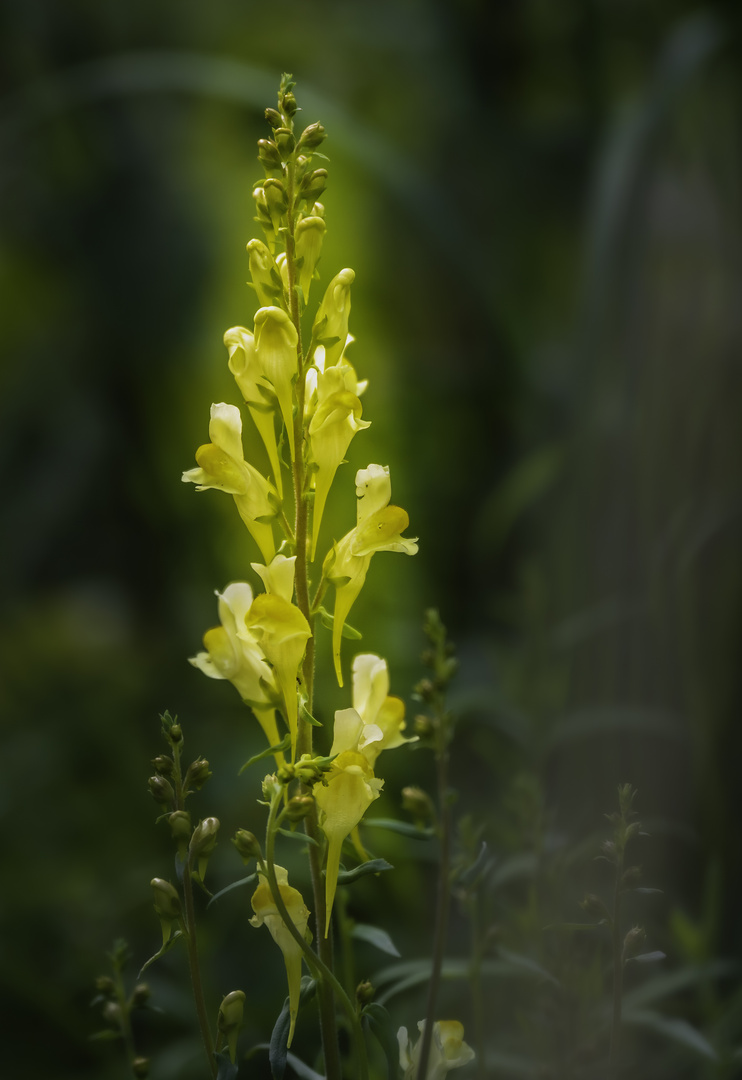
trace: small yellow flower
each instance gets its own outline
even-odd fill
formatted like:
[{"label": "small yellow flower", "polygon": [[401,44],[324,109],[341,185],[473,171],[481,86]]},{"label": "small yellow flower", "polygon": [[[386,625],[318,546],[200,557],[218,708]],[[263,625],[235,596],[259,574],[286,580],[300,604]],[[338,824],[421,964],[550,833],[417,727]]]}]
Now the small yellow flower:
[{"label": "small yellow flower", "polygon": [[202,445],[196,452],[197,468],[185,471],[182,475],[182,481],[195,483],[198,491],[214,488],[233,495],[239,513],[248,530],[255,540],[264,558],[269,561],[276,552],[270,519],[274,517],[281,506],[277,491],[254,467],[245,461],[242,444],[242,424],[239,408],[225,403],[216,403],[211,405],[209,431],[210,443]]},{"label": "small yellow flower", "polygon": [[345,839],[359,823],[369,805],[378,797],[383,786],[383,780],[375,778],[372,769],[363,753],[355,750],[345,750],[336,757],[325,782],[314,785],[313,792],[319,812],[319,822],[328,840],[326,872],[326,913],[325,938],[328,934],[336,887],[342,846]]},{"label": "small yellow flower", "polygon": [[[302,950],[283,921],[274,900],[266,877],[259,871],[259,884],[250,901],[255,914],[250,920],[251,926],[258,927],[265,924],[283,953],[287,976],[289,994],[290,1028],[287,1043],[289,1047],[292,1041],[298,1009],[301,983]],[[282,867],[274,865],[279,891],[291,920],[302,938],[306,936],[308,919],[310,914],[299,891],[289,885],[287,871]]]},{"label": "small yellow flower", "polygon": [[257,355],[263,375],[269,382],[275,392],[287,433],[292,461],[295,457],[293,419],[293,383],[298,373],[298,362],[297,351],[298,335],[293,323],[284,309],[273,306],[264,306],[256,312],[254,324]]},{"label": "small yellow flower", "polygon": [[413,555],[418,549],[416,539],[405,538],[401,534],[409,523],[408,515],[403,509],[389,504],[391,489],[388,467],[371,464],[364,470],[359,470],[356,476],[356,493],[358,497],[356,527],[332,547],[322,567],[326,576],[335,586],[336,592],[333,627],[333,655],[339,686],[343,685],[340,652],[342,630],[350,610],[364,583],[372,555],[378,551],[398,551]]},{"label": "small yellow flower", "polygon": [[400,698],[389,696],[389,675],[386,661],[373,654],[358,654],[353,661],[353,708],[335,711],[334,739],[330,754],[334,755],[348,749],[355,749],[364,754],[371,767],[375,768],[376,761],[382,750],[395,748],[407,742],[416,741],[416,737],[405,739],[401,733],[405,728],[405,705]]},{"label": "small yellow flower", "polygon": [[265,446],[279,497],[282,498],[282,481],[280,463],[278,455],[274,416],[278,410],[278,403],[274,393],[264,380],[257,356],[253,334],[244,327],[232,327],[225,332],[224,341],[229,353],[228,365],[247,405],[252,419]]},{"label": "small yellow flower", "polygon": [[302,219],[296,227],[296,254],[297,262],[301,262],[299,281],[302,291],[305,305],[308,301],[311,284],[316,266],[319,258],[326,229],[325,221],[317,215],[311,215]]},{"label": "small yellow flower", "polygon": [[313,338],[325,346],[325,368],[331,367],[339,361],[345,348],[348,331],[348,323],[351,306],[350,288],[356,275],[352,269],[346,268],[338,273],[329,284],[317,312],[313,326]]},{"label": "small yellow flower", "polygon": [[[436,1021],[433,1026],[432,1038],[425,1080],[444,1080],[449,1071],[466,1064],[474,1059],[475,1053],[463,1039],[464,1033],[463,1025],[457,1021]],[[408,1037],[406,1027],[400,1027],[397,1035],[400,1049],[400,1066],[405,1069],[404,1080],[424,1080],[418,1076],[418,1071],[422,1037],[426,1023],[425,1019],[418,1023],[419,1037],[414,1047]]]}]

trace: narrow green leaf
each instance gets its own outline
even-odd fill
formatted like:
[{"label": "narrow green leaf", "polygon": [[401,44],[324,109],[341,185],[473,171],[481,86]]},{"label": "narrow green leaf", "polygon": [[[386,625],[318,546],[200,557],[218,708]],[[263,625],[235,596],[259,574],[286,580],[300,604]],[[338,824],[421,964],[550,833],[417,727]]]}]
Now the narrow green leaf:
[{"label": "narrow green leaf", "polygon": [[169,951],[178,939],[183,937],[182,931],[177,930],[162,946],[159,951],[147,960],[138,973],[139,978],[148,969],[150,965]]},{"label": "narrow green leaf", "polygon": [[354,924],[351,934],[353,938],[367,942],[383,952],[396,957],[401,957],[388,932],[381,928],[366,924]]},{"label": "narrow green leaf", "polygon": [[216,1080],[234,1080],[238,1073],[238,1066],[232,1063],[228,1053],[222,1052],[220,1053],[215,1053],[214,1056],[218,1066],[217,1076]]},{"label": "narrow green leaf", "polygon": [[661,951],[657,950],[650,952],[638,955],[629,958],[626,962],[629,963],[651,963],[666,959],[666,954]]},{"label": "narrow green leaf", "polygon": [[[332,630],[334,623],[334,616],[321,605],[317,608],[317,613],[324,628]],[[342,629],[341,636],[349,640],[362,640],[362,633],[346,622]],[[337,579],[336,584],[340,584],[351,579],[349,578]]]},{"label": "narrow green leaf", "polygon": [[307,834],[303,832],[295,831],[280,828],[276,831],[286,838],[304,843],[310,843],[319,848],[318,842]]},{"label": "narrow green leaf", "polygon": [[291,738],[290,733],[287,733],[283,740],[279,743],[266,749],[260,753],[253,756],[245,762],[238,772],[239,775],[252,765],[278,752],[283,752],[289,750],[291,746]]},{"label": "narrow green leaf", "polygon": [[531,958],[511,951],[502,947],[497,950],[501,959],[510,965],[516,973],[521,973],[530,975],[551,983],[557,987],[560,983],[549,971],[536,961]]},{"label": "narrow green leaf", "polygon": [[91,1041],[111,1041],[121,1039],[121,1033],[111,1028],[107,1028],[90,1035],[88,1038]]},{"label": "narrow green leaf", "polygon": [[235,889],[249,884],[257,880],[257,871],[249,875],[230,884],[212,896],[207,906],[208,907],[227,893]]},{"label": "narrow green leaf", "polygon": [[417,839],[426,840],[435,836],[435,830],[429,827],[422,829],[410,823],[399,821],[394,819],[376,818],[372,818],[367,820],[363,820],[362,824],[367,827],[378,828],[384,829]]},{"label": "narrow green leaf", "polygon": [[716,1051],[706,1037],[696,1028],[684,1019],[667,1017],[649,1010],[628,1013],[624,1015],[624,1023],[648,1029],[684,1047],[692,1050],[708,1060],[714,1061],[718,1060]]},{"label": "narrow green leaf", "polygon": [[358,865],[349,871],[341,870],[338,875],[338,884],[345,885],[349,884],[364,876],[394,869],[394,867],[384,859],[374,859]]},{"label": "narrow green leaf", "polygon": [[292,1053],[288,1051],[287,1056],[287,1060],[296,1074],[303,1080],[326,1080],[326,1078],[312,1069]]},{"label": "narrow green leaf", "polygon": [[363,1009],[361,1016],[381,1046],[386,1058],[389,1080],[395,1080],[399,1072],[399,1046],[390,1015],[383,1005],[373,1001]]}]

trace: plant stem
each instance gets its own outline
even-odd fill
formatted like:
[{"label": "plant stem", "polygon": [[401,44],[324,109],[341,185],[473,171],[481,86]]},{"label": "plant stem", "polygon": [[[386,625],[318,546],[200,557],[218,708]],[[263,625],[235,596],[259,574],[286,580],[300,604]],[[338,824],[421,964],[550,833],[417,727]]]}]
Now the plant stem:
[{"label": "plant stem", "polygon": [[609,1058],[611,1063],[615,1064],[618,1059],[620,1046],[623,980],[623,953],[621,935],[621,897],[624,857],[623,849],[619,848],[617,855],[616,874],[612,920],[613,985],[613,1003]]},{"label": "plant stem", "polygon": [[209,1024],[203,993],[196,935],[195,914],[190,864],[186,863],[183,878],[183,888],[185,900],[186,926],[186,936],[189,966],[194,998],[202,1039],[209,1063],[211,1076],[216,1079],[217,1073],[217,1068],[214,1056],[214,1046]]},{"label": "plant stem", "polygon": [[440,813],[439,825],[440,851],[432,964],[426,1008],[426,1020],[423,1032],[417,1076],[426,1077],[431,1045],[435,1010],[440,983],[447,928],[450,899],[449,876],[450,871],[451,817],[448,787],[448,752],[446,744],[445,724],[439,716],[439,743],[436,754],[438,794]]}]

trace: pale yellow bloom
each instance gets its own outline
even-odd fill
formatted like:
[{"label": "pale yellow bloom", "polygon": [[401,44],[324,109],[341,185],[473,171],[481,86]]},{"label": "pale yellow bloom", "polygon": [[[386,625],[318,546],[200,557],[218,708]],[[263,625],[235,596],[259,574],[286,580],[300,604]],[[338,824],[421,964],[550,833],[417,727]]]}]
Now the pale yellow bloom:
[{"label": "pale yellow bloom", "polygon": [[298,362],[297,351],[298,335],[293,323],[284,309],[273,306],[260,307],[255,316],[255,338],[258,359],[264,376],[269,382],[275,392],[287,433],[292,461],[295,457],[295,449],[293,423],[293,383],[298,373]]},{"label": "pale yellow bloom", "polygon": [[350,610],[364,583],[372,555],[378,551],[399,551],[412,555],[418,551],[416,539],[405,538],[401,534],[409,523],[408,515],[403,509],[389,504],[391,486],[388,467],[371,464],[364,470],[359,470],[356,476],[356,493],[358,497],[356,527],[332,547],[322,567],[326,576],[335,586],[336,592],[333,627],[333,652],[335,669],[339,685],[343,685],[340,654],[342,630]]},{"label": "pale yellow bloom", "polygon": [[407,1029],[402,1026],[397,1033],[400,1051],[400,1066],[405,1069],[404,1080],[444,1080],[448,1072],[466,1064],[474,1059],[475,1053],[463,1039],[464,1033],[463,1025],[457,1021],[438,1021],[434,1023],[428,1063],[425,1078],[419,1077],[418,1073],[422,1036],[427,1022],[423,1020],[418,1023],[419,1036],[414,1046],[408,1038]]},{"label": "pale yellow bloom", "polygon": [[315,215],[311,215],[302,219],[296,227],[296,253],[297,263],[301,263],[299,274],[299,283],[301,287],[305,304],[308,302],[310,289],[313,276],[319,258],[326,229],[325,221],[320,217]]},{"label": "pale yellow bloom", "polygon": [[355,750],[345,750],[337,756],[323,783],[314,785],[313,792],[319,812],[319,822],[328,840],[326,871],[326,913],[325,936],[328,932],[336,888],[343,842],[360,821],[369,805],[378,797],[383,786],[383,780],[375,778],[372,769],[363,753]]},{"label": "pale yellow bloom", "polygon": [[353,708],[335,711],[334,739],[330,754],[335,755],[352,748],[364,754],[373,769],[382,750],[395,748],[417,738],[405,739],[401,733],[405,728],[405,705],[400,698],[389,696],[389,675],[386,661],[373,654],[358,654],[353,661]]},{"label": "pale yellow bloom", "polygon": [[282,478],[277,446],[274,417],[278,410],[278,403],[273,391],[264,380],[258,360],[253,333],[243,327],[232,327],[225,332],[224,341],[229,353],[228,365],[248,406],[251,417],[266,448],[279,498],[282,498]]},{"label": "pale yellow bloom", "polygon": [[[289,994],[290,1026],[287,1045],[291,1045],[298,1011],[301,982],[302,949],[286,926],[277,908],[265,876],[259,871],[259,884],[250,902],[255,913],[250,922],[255,928],[265,924],[283,953],[287,976]],[[302,938],[306,936],[308,919],[310,914],[299,891],[289,885],[287,870],[275,864],[278,889],[293,924]]]},{"label": "pale yellow bloom", "polygon": [[276,552],[270,519],[274,517],[281,505],[276,489],[251,465],[245,461],[242,444],[242,422],[239,408],[225,403],[216,403],[211,405],[209,431],[210,443],[202,445],[196,452],[197,468],[185,471],[182,475],[182,481],[195,483],[198,491],[214,488],[233,495],[239,513],[248,530],[255,540],[264,558],[268,562]]},{"label": "pale yellow bloom", "polygon": [[339,361],[344,350],[348,333],[348,323],[351,306],[350,288],[356,275],[352,269],[346,267],[334,277],[328,286],[317,312],[313,326],[313,338],[325,346],[325,368],[331,367]]}]

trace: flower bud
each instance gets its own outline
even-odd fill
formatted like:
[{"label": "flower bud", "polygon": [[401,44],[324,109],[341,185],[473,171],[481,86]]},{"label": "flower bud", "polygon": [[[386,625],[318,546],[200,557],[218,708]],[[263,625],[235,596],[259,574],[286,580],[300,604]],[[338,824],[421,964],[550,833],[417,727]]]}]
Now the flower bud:
[{"label": "flower bud", "polygon": [[262,783],[262,793],[265,800],[270,803],[275,795],[281,793],[282,786],[275,774],[267,774]]},{"label": "flower bud", "polygon": [[294,135],[288,128],[281,127],[274,130],[273,137],[279,153],[282,159],[287,160],[295,150],[296,142]]},{"label": "flower bud", "polygon": [[641,880],[642,876],[642,872],[640,866],[634,865],[626,868],[622,876],[621,884],[624,889],[630,889],[636,887]]},{"label": "flower bud", "polygon": [[584,899],[580,902],[580,907],[590,916],[601,921],[610,922],[610,915],[603,901],[595,894],[587,894]]},{"label": "flower bud", "polygon": [[155,775],[149,778],[148,783],[149,793],[158,804],[166,805],[174,802],[175,796],[173,788],[167,779],[160,775]]},{"label": "flower bud", "polygon": [[171,757],[167,755],[159,755],[151,762],[157,774],[168,778],[172,777],[174,770],[174,763]]},{"label": "flower bud", "polygon": [[102,1013],[104,1021],[112,1026],[116,1026],[120,1025],[122,1015],[120,1005],[114,1001],[108,1001],[105,1005]]},{"label": "flower bud", "polygon": [[155,912],[161,920],[173,921],[179,918],[181,913],[181,903],[177,892],[171,884],[163,879],[155,878],[150,883],[154,893],[154,904]]},{"label": "flower bud", "polygon": [[185,789],[192,791],[199,791],[212,775],[209,767],[209,763],[205,758],[200,758],[190,764],[187,771],[185,779]]},{"label": "flower bud", "polygon": [[290,798],[286,807],[286,816],[293,822],[297,822],[307,817],[312,811],[314,804],[314,800],[312,796],[306,795],[301,795]]},{"label": "flower bud", "polygon": [[633,926],[627,933],[624,939],[622,954],[623,960],[625,961],[635,956],[639,953],[645,942],[646,938],[646,932],[641,926]]},{"label": "flower bud", "polygon": [[371,1002],[375,995],[375,989],[369,980],[364,980],[358,984],[355,993],[356,999],[359,1004],[363,1006]]},{"label": "flower bud", "polygon": [[313,202],[322,195],[326,187],[328,174],[326,169],[316,169],[304,176],[301,181],[299,195],[300,198],[309,202]]},{"label": "flower bud", "polygon": [[189,860],[192,866],[196,861],[198,870],[198,876],[203,880],[209,858],[213,851],[217,841],[217,834],[220,824],[217,818],[209,817],[199,822],[193,832],[189,847]]},{"label": "flower bud", "polygon": [[295,96],[291,91],[283,94],[280,101],[280,106],[286,116],[290,118],[297,112],[298,108]]},{"label": "flower bud", "polygon": [[260,858],[262,854],[260,844],[256,836],[252,832],[242,829],[238,829],[231,841],[245,864],[254,858]]},{"label": "flower bud", "polygon": [[99,994],[108,995],[113,995],[115,992],[115,985],[113,979],[109,976],[101,976],[95,979],[95,989]]},{"label": "flower bud", "polygon": [[432,802],[428,794],[418,787],[408,786],[402,790],[402,808],[413,816],[417,824],[421,827],[427,825],[434,820],[435,812]]},{"label": "flower bud", "polygon": [[244,992],[238,990],[231,992],[225,996],[220,1005],[217,1024],[219,1032],[227,1037],[231,1061],[234,1065],[236,1057],[236,1047],[238,1034],[243,1022],[245,996]]},{"label": "flower bud", "polygon": [[258,159],[265,169],[270,170],[280,169],[281,165],[281,158],[277,146],[272,140],[260,139],[258,142]]},{"label": "flower bud", "polygon": [[182,730],[179,724],[173,723],[166,734],[171,744],[175,746],[180,744],[183,738],[182,734]]},{"label": "flower bud", "polygon": [[296,257],[302,261],[299,279],[305,302],[308,300],[311,283],[320,254],[326,228],[324,221],[320,216],[308,216],[301,220],[296,229]]},{"label": "flower bud", "polygon": [[414,719],[413,724],[414,732],[422,739],[432,737],[434,730],[434,725],[432,719],[425,714],[417,714]]},{"label": "flower bud", "polygon": [[168,822],[170,826],[173,839],[177,842],[180,848],[190,840],[192,830],[190,814],[186,811],[175,811],[168,816]]},{"label": "flower bud", "polygon": [[149,985],[145,983],[140,983],[135,986],[131,997],[131,1001],[132,1007],[137,1008],[143,1007],[151,996],[151,991]]},{"label": "flower bud", "polygon": [[149,1076],[150,1065],[150,1061],[148,1058],[139,1056],[132,1061],[132,1069],[133,1075],[137,1078],[145,1078]]},{"label": "flower bud", "polygon": [[305,129],[300,137],[298,145],[301,149],[312,151],[319,147],[326,137],[326,131],[321,123],[317,122],[310,125]]},{"label": "flower bud", "polygon": [[274,129],[279,128],[283,125],[283,121],[281,115],[276,109],[270,108],[265,108],[265,117]]}]

